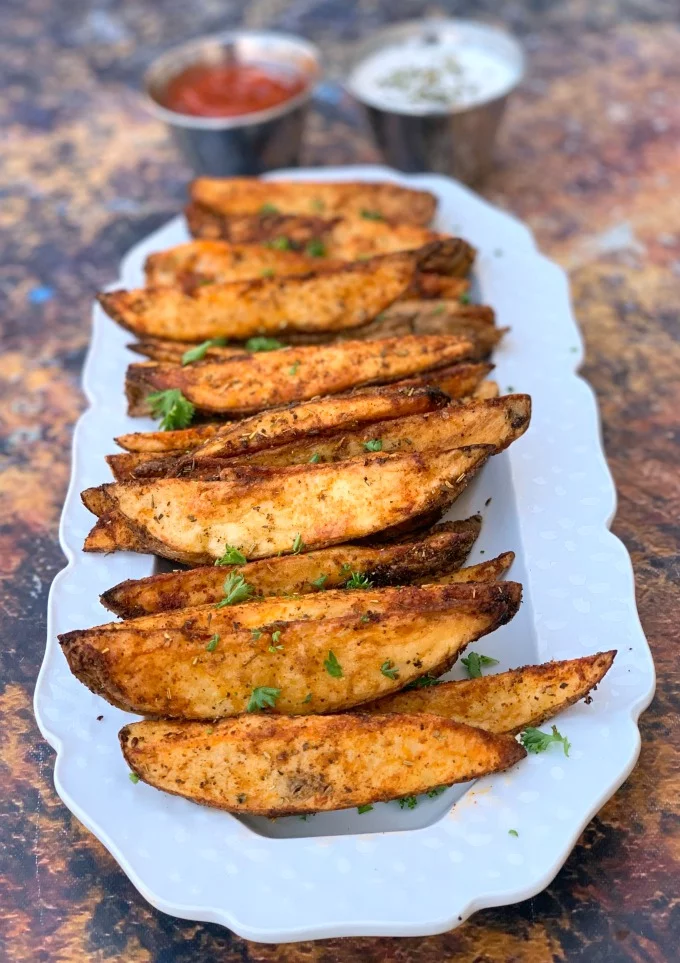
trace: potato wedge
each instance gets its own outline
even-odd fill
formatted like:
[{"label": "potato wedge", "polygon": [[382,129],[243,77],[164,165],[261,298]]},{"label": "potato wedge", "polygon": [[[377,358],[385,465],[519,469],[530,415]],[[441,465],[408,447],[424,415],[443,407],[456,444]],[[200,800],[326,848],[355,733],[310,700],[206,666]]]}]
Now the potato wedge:
[{"label": "potato wedge", "polygon": [[[515,583],[372,590],[370,601],[364,592],[337,591],[288,599],[275,598],[220,610],[213,607],[173,612],[60,635],[59,640],[72,672],[93,691],[118,707],[142,714],[191,719],[213,719],[247,712],[254,691],[263,687],[278,689],[274,712],[295,715],[340,711],[396,691],[425,672],[437,674],[451,667],[462,648],[513,618],[521,602],[521,587]],[[260,622],[271,614],[295,611],[312,612],[311,618]],[[344,615],[323,614],[344,611]]]},{"label": "potato wedge", "polygon": [[420,191],[385,182],[327,182],[267,181],[247,177],[221,178],[199,177],[192,182],[189,191],[191,201],[220,213],[261,215],[269,213],[306,216],[314,215],[352,217],[373,221],[382,219],[406,224],[427,225],[434,215],[437,203],[435,195],[426,191]]},{"label": "potato wedge", "polygon": [[[366,536],[451,504],[493,451],[492,446],[478,446],[422,455],[372,455],[336,464],[295,466],[281,469],[243,468],[224,470],[222,480],[214,482],[186,479],[159,479],[148,482],[111,483],[84,491],[81,498],[88,509],[99,516],[124,520],[137,539],[138,549],[190,564],[209,564],[222,556],[227,544],[240,549],[250,560],[291,552],[301,543],[308,551]],[[92,550],[92,541],[88,536],[84,550]]]},{"label": "potato wedge", "polygon": [[199,409],[224,415],[241,416],[277,406],[310,399],[320,395],[341,393],[363,385],[393,382],[465,359],[473,349],[472,342],[458,336],[429,336],[425,335],[365,342],[349,341],[338,344],[292,348],[250,355],[246,358],[217,363],[208,362],[182,367],[153,363],[134,364],[129,366],[125,380],[130,415],[143,415],[149,412],[147,397],[151,392],[177,388]]},{"label": "potato wedge", "polygon": [[[355,427],[359,425],[402,417],[407,414],[423,413],[445,407],[448,396],[434,386],[408,387],[390,385],[357,390],[347,394],[319,398],[284,408],[268,410],[238,422],[227,423],[203,444],[192,449],[196,465],[207,459],[227,458],[281,445],[299,439]],[[147,453],[133,453],[111,456],[107,459],[117,479],[122,480],[127,477],[166,477],[178,473],[180,459],[184,452],[173,453],[162,459]]]},{"label": "potato wedge", "polygon": [[[237,244],[266,244],[273,241],[277,243],[289,245],[293,250],[302,250],[311,241],[325,240],[341,218],[278,214],[228,214],[220,213],[195,202],[191,202],[186,207],[184,212],[190,234],[194,237],[205,239],[218,239]],[[387,229],[388,225],[382,225]]]},{"label": "potato wedge", "polygon": [[[106,312],[123,327],[140,335],[184,342],[197,342],[218,337],[241,340],[260,334],[278,334],[287,330],[316,331],[338,331],[359,327],[373,318],[413,286],[417,274],[456,256],[459,242],[455,239],[445,239],[416,250],[385,255],[360,262],[346,263],[334,269],[284,277],[261,277],[250,280],[200,286],[187,293],[178,288],[162,287],[99,293],[98,299]],[[437,280],[433,274],[427,285],[439,297],[441,292],[459,292],[467,286],[467,282],[458,278]]]},{"label": "potato wedge", "polygon": [[451,720],[479,727],[494,733],[516,733],[530,726],[537,726],[583,698],[598,684],[612,665],[617,650],[611,650],[576,659],[529,666],[478,678],[454,681],[398,693],[362,707],[362,711],[373,712],[381,715],[388,712],[437,714]]},{"label": "potato wedge", "polygon": [[497,399],[453,403],[436,411],[370,423],[353,430],[347,429],[331,434],[308,436],[287,444],[225,458],[211,453],[218,447],[218,440],[214,439],[202,448],[178,457],[138,464],[136,454],[108,455],[107,460],[117,481],[148,477],[179,477],[218,480],[223,469],[241,465],[280,467],[298,464],[339,462],[362,456],[374,446],[386,453],[444,450],[471,445],[493,445],[497,451],[503,450],[524,433],[528,426],[531,414],[531,400],[529,396],[516,394]]},{"label": "potato wedge", "polygon": [[216,421],[196,424],[186,429],[164,431],[138,432],[130,433],[115,437],[114,441],[125,450],[160,454],[170,452],[186,451],[199,446],[205,441],[211,438],[227,425],[232,423],[225,421]]},{"label": "potato wedge", "polygon": [[487,399],[498,398],[500,394],[498,383],[494,381],[481,381],[474,389],[470,396],[472,398],[483,400]]},{"label": "potato wedge", "polygon": [[363,575],[376,586],[430,581],[433,574],[453,569],[464,561],[479,533],[482,521],[479,515],[463,521],[442,523],[414,539],[384,546],[344,545],[302,554],[276,557],[239,566],[211,566],[159,574],[137,580],[127,580],[104,592],[100,599],[106,608],[125,619],[217,602],[224,597],[223,585],[226,577],[233,572],[241,573],[257,596],[301,594],[339,587],[346,583],[349,571]]},{"label": "potato wedge", "polygon": [[202,723],[144,721],[125,726],[120,733],[121,748],[130,770],[151,786],[221,810],[273,817],[349,808],[424,792],[436,787],[461,782],[509,768],[527,754],[514,738],[495,735],[435,717],[345,715],[290,718],[248,715],[207,726]]},{"label": "potato wedge", "polygon": [[503,579],[514,561],[515,553],[510,551],[493,558],[474,565],[447,572],[427,581],[427,584],[449,584],[471,582],[491,582]]}]

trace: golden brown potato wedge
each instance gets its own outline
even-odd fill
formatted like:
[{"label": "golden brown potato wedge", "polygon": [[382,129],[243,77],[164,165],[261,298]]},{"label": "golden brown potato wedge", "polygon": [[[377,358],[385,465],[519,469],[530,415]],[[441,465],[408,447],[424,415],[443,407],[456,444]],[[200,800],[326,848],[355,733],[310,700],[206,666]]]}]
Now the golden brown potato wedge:
[{"label": "golden brown potato wedge", "polygon": [[429,192],[415,190],[384,182],[331,182],[265,181],[250,177],[222,178],[199,177],[192,182],[189,191],[191,201],[220,213],[259,215],[273,213],[288,215],[335,217],[356,217],[371,221],[382,219],[406,224],[427,225],[435,213],[437,202],[435,195]]},{"label": "golden brown potato wedge", "polygon": [[224,597],[223,587],[225,579],[234,571],[241,574],[257,596],[300,594],[340,587],[346,583],[350,572],[365,576],[374,586],[409,584],[413,582],[434,580],[432,574],[451,570],[463,563],[478,535],[481,525],[480,515],[467,520],[443,523],[410,540],[383,546],[343,545],[302,554],[282,556],[241,565],[211,566],[159,574],[136,580],[125,580],[102,594],[101,603],[123,619],[217,602]]},{"label": "golden brown potato wedge", "polygon": [[326,239],[340,219],[315,216],[292,215],[268,213],[264,214],[223,214],[191,201],[186,207],[184,212],[190,234],[195,238],[223,240],[235,244],[266,244],[274,241],[277,245],[286,245],[295,250],[302,250],[308,243]]},{"label": "golden brown potato wedge", "polygon": [[[157,337],[183,342],[196,342],[219,337],[240,340],[263,334],[277,335],[288,330],[313,331],[338,331],[359,327],[380,313],[413,285],[417,274],[456,256],[459,242],[454,238],[433,242],[420,249],[381,256],[364,261],[344,264],[334,269],[284,277],[261,277],[249,280],[199,286],[187,293],[180,288],[162,287],[99,293],[98,299],[109,315],[125,328],[145,337]],[[458,278],[436,280],[439,275],[433,274],[427,289],[459,293],[468,283]]]},{"label": "golden brown potato wedge", "polygon": [[617,650],[612,650],[576,659],[529,666],[478,678],[454,681],[398,693],[362,707],[364,711],[382,714],[391,712],[436,714],[455,721],[479,727],[494,733],[516,733],[530,726],[537,726],[583,698],[598,684],[612,665]]},{"label": "golden brown potato wedge", "polygon": [[498,398],[500,394],[498,383],[494,381],[482,381],[475,387],[470,396],[471,398],[480,399],[478,400],[487,399]]},{"label": "golden brown potato wedge", "polygon": [[[284,408],[268,410],[238,422],[226,423],[203,444],[192,449],[196,465],[207,459],[232,457],[335,431],[355,428],[359,425],[402,417],[407,414],[422,413],[444,407],[448,400],[447,395],[434,386],[412,387],[390,385],[357,390],[348,394],[323,397]],[[163,477],[178,473],[179,459],[184,452],[170,454],[162,459],[152,453],[131,452],[124,455],[109,456],[108,460],[116,478],[121,480],[127,477]]]},{"label": "golden brown potato wedge", "polygon": [[107,461],[117,481],[148,477],[186,477],[218,480],[222,470],[237,465],[253,465],[279,467],[298,464],[338,462],[363,456],[366,451],[379,450],[387,453],[444,450],[472,445],[493,445],[497,451],[503,450],[524,433],[528,426],[531,414],[530,396],[516,394],[497,399],[456,402],[436,411],[376,422],[330,434],[307,436],[282,446],[271,447],[225,458],[212,453],[218,448],[218,440],[214,439],[201,449],[177,457],[139,463],[134,453],[107,456]]},{"label": "golden brown potato wedge", "polygon": [[[158,479],[147,482],[113,483],[85,490],[81,495],[85,506],[97,516],[106,516],[106,526],[123,518],[137,539],[137,551],[150,552],[193,565],[208,564],[221,557],[229,544],[251,559],[325,547],[367,536],[451,504],[494,450],[490,445],[421,454],[372,455],[335,464],[295,466],[278,469],[244,467],[223,471],[222,480],[210,482],[190,479]],[[89,536],[84,550],[94,550]]]},{"label": "golden brown potato wedge", "polygon": [[[130,415],[148,414],[148,395],[156,391],[179,389],[198,409],[230,416],[242,416],[273,407],[306,400],[325,394],[338,394],[359,386],[393,382],[463,360],[472,352],[473,344],[460,336],[421,335],[367,342],[349,341],[338,344],[299,347],[254,354],[222,363],[205,362],[185,367],[154,363],[132,364],[127,370],[126,387]],[[432,383],[439,384],[439,379],[432,379]]]},{"label": "golden brown potato wedge", "polygon": [[[72,672],[93,691],[119,707],[142,714],[191,719],[212,719],[246,712],[256,689],[278,689],[274,712],[295,715],[340,711],[396,691],[424,673],[447,671],[465,646],[513,618],[521,602],[521,586],[515,583],[490,584],[373,590],[369,592],[334,591],[292,599],[273,598],[225,609],[208,606],[185,613],[181,610],[62,635],[58,637]],[[295,610],[312,615],[308,618],[267,621],[270,614],[292,614]]]},{"label": "golden brown potato wedge", "polygon": [[479,582],[496,581],[504,578],[515,558],[515,552],[506,552],[494,558],[479,563],[442,574],[435,578],[428,580],[428,584],[449,584],[469,582]]},{"label": "golden brown potato wedge", "polygon": [[527,754],[513,737],[494,735],[432,716],[392,716],[346,715],[287,718],[251,714],[209,725],[193,722],[144,721],[125,726],[119,735],[123,753],[130,770],[151,786],[202,804],[230,811],[273,817],[349,808],[420,793],[509,768]]},{"label": "golden brown potato wedge", "polygon": [[123,449],[143,453],[153,453],[160,454],[170,452],[186,451],[199,446],[231,423],[227,421],[217,421],[196,424],[186,429],[164,431],[138,432],[130,433],[115,437],[114,441]]}]

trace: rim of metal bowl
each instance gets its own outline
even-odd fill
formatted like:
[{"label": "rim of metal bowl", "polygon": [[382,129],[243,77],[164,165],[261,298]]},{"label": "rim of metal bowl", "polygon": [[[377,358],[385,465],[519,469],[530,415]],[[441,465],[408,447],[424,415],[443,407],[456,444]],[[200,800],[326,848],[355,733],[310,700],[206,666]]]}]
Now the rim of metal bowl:
[{"label": "rim of metal bowl", "polygon": [[[354,48],[348,67],[344,87],[359,103],[387,114],[409,117],[445,117],[478,109],[509,95],[522,81],[526,73],[526,57],[522,46],[515,36],[506,29],[480,21],[463,18],[430,17],[417,20],[413,19],[389,25],[362,41]],[[387,107],[365,97],[350,80],[356,68],[372,54],[413,36],[421,36],[441,28],[456,28],[471,36],[493,36],[505,44],[516,62],[517,76],[509,86],[499,94],[482,99],[467,107],[458,110],[454,105],[442,108],[431,108],[421,111],[417,111]]]},{"label": "rim of metal bowl", "polygon": [[[321,72],[319,47],[297,35],[274,31],[235,29],[214,34],[206,35],[168,49],[150,64],[143,77],[146,108],[158,118],[173,126],[210,130],[224,130],[249,126],[273,120],[290,112],[310,99]],[[193,64],[202,62],[198,54],[207,46],[216,47],[242,38],[281,43],[308,57],[307,85],[299,94],[271,108],[232,117],[206,117],[176,112],[162,105],[151,92],[154,85],[155,75],[176,62],[176,70],[168,69],[168,80]],[[190,57],[196,53],[195,61]],[[260,63],[266,63],[266,57]]]}]

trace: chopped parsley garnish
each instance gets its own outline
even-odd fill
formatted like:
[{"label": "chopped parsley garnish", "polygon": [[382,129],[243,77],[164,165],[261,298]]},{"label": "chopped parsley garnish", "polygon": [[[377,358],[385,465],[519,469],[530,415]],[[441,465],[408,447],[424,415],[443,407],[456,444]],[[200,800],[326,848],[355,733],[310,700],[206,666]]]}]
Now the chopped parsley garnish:
[{"label": "chopped parsley garnish", "polygon": [[216,608],[232,605],[245,601],[252,597],[253,593],[253,589],[251,585],[247,583],[241,573],[233,572],[226,577],[223,585],[224,599],[217,603]]},{"label": "chopped parsley garnish", "polygon": [[326,574],[322,574],[316,579],[311,581],[311,585],[320,590],[324,588],[329,576]]},{"label": "chopped parsley garnish", "polygon": [[360,216],[365,219],[379,221],[385,220],[381,212],[377,210],[371,209],[361,209]]},{"label": "chopped parsley garnish", "polygon": [[272,641],[268,647],[268,651],[275,652],[283,650],[283,645],[278,645],[281,635],[281,630],[277,630],[272,633],[271,637]]},{"label": "chopped parsley garnish", "polygon": [[260,711],[266,708],[273,708],[280,694],[281,690],[277,688],[263,686],[254,688],[251,695],[246,708],[246,712],[255,712]]},{"label": "chopped parsley garnish", "polygon": [[292,246],[289,238],[283,235],[273,239],[267,243],[267,246],[273,249],[280,250],[289,250]]},{"label": "chopped parsley garnish", "polygon": [[253,641],[258,641],[263,634],[263,630],[259,628],[255,628],[251,630],[251,634]]},{"label": "chopped parsley garnish", "polygon": [[318,239],[312,239],[306,244],[305,251],[310,257],[326,257],[326,248],[322,241]]},{"label": "chopped parsley garnish", "polygon": [[206,650],[211,653],[215,651],[220,640],[220,635],[215,633],[209,641],[206,646]]},{"label": "chopped parsley garnish", "polygon": [[370,811],[374,808],[372,804],[365,804],[357,807],[357,812],[360,814],[364,814]]},{"label": "chopped parsley garnish", "polygon": [[147,400],[151,407],[152,417],[161,421],[159,426],[162,431],[186,428],[192,421],[195,409],[193,404],[185,397],[179,389],[171,389],[153,393],[147,396]]},{"label": "chopped parsley garnish", "polygon": [[305,546],[300,533],[298,533],[295,538],[293,542],[292,549],[292,554],[299,554]]},{"label": "chopped parsley garnish", "polygon": [[267,202],[262,205],[260,209],[260,213],[264,215],[271,214],[278,214],[279,210],[274,204]]},{"label": "chopped parsley garnish", "polygon": [[262,352],[276,350],[284,348],[284,344],[276,339],[264,336],[254,336],[246,340],[245,345],[246,350],[253,352]]},{"label": "chopped parsley garnish", "polygon": [[463,292],[459,297],[459,302],[466,305],[471,303],[471,299],[469,293],[467,292]]},{"label": "chopped parsley garnish", "polygon": [[426,793],[429,798],[435,798],[444,793],[449,786],[441,785],[443,786],[438,786],[431,789]]},{"label": "chopped parsley garnish", "polygon": [[325,210],[325,203],[322,199],[318,198],[313,198],[311,201],[311,205],[312,209],[318,212],[321,212]]},{"label": "chopped parsley garnish", "polygon": [[181,359],[182,367],[197,361],[203,360],[209,347],[225,346],[227,342],[226,338],[218,337],[217,338],[209,339],[196,346],[185,351]]},{"label": "chopped parsley garnish", "polygon": [[296,361],[289,369],[288,373],[292,376],[296,375],[300,366],[300,361]]},{"label": "chopped parsley garnish", "polygon": [[311,692],[307,694],[307,695],[303,701],[303,704],[306,704],[312,701],[312,694]]},{"label": "chopped parsley garnish", "polygon": [[351,576],[345,584],[345,589],[369,589],[373,587],[373,583],[365,574],[358,572],[352,572]]},{"label": "chopped parsley garnish", "polygon": [[369,452],[381,452],[383,445],[382,439],[372,439],[362,443],[365,450]]},{"label": "chopped parsley garnish", "polygon": [[262,278],[270,278],[274,277],[276,272],[273,268],[263,268],[260,273]]},{"label": "chopped parsley garnish", "polygon": [[518,831],[515,829],[510,829],[509,831],[508,829],[508,834],[514,836],[514,837],[518,837],[519,835]]},{"label": "chopped parsley garnish", "polygon": [[466,658],[460,660],[465,667],[470,678],[478,678],[482,676],[482,667],[494,665],[498,664],[498,660],[472,651]]},{"label": "chopped parsley garnish", "polygon": [[416,679],[404,687],[405,690],[415,690],[426,687],[435,686],[442,684],[443,680],[434,677],[429,674],[426,674]]},{"label": "chopped parsley garnish", "polygon": [[321,457],[319,453],[315,451],[309,460],[310,465],[311,464],[316,464],[320,461]]},{"label": "chopped parsley garnish", "polygon": [[216,560],[214,564],[217,566],[232,565],[230,564],[242,565],[247,563],[247,559],[240,550],[230,545],[226,545],[224,553],[220,558]]},{"label": "chopped parsley garnish", "polygon": [[380,670],[383,675],[392,680],[396,680],[399,676],[399,672],[398,667],[394,666],[389,658],[381,665]]},{"label": "chopped parsley garnish", "polygon": [[565,756],[568,756],[571,745],[567,737],[560,734],[555,725],[553,725],[551,734],[544,732],[537,728],[530,727],[521,732],[520,741],[529,752],[536,753],[540,753],[546,751],[552,743],[562,743]]},{"label": "chopped parsley garnish", "polygon": [[130,781],[134,784],[137,784],[140,780],[140,778],[138,774],[134,772],[129,772],[129,777]]},{"label": "chopped parsley garnish", "polygon": [[327,658],[324,662],[324,667],[328,673],[330,675],[335,678],[343,678],[343,671],[335,655],[332,650],[330,650]]},{"label": "chopped parsley garnish", "polygon": [[446,309],[446,305],[444,304],[440,304],[433,310],[432,314],[435,315],[440,315],[444,313]]},{"label": "chopped parsley garnish", "polygon": [[403,797],[398,800],[401,809],[407,809],[411,810],[417,807],[418,801],[416,796],[411,795],[409,796]]}]

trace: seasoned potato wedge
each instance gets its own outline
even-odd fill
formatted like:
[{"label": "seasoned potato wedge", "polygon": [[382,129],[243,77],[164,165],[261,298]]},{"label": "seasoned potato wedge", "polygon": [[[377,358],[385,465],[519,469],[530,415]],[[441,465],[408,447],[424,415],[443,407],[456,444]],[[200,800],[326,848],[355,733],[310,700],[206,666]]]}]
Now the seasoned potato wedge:
[{"label": "seasoned potato wedge", "polygon": [[[143,336],[159,337],[182,342],[197,342],[218,337],[241,340],[260,334],[278,334],[287,330],[316,331],[338,331],[359,327],[373,318],[413,286],[417,274],[456,256],[458,240],[446,239],[413,251],[399,252],[362,261],[343,264],[337,268],[301,275],[265,277],[222,284],[210,284],[196,287],[189,293],[173,286],[99,293],[98,299],[109,315],[125,328]],[[425,286],[435,296],[460,294],[467,286],[467,282],[459,278],[437,280],[438,276],[433,273]]]},{"label": "seasoned potato wedge", "polygon": [[296,555],[289,555],[237,565],[200,567],[192,570],[163,573],[136,580],[125,580],[102,594],[101,603],[120,617],[127,618],[218,602],[223,598],[223,582],[233,571],[241,574],[256,596],[301,594],[339,587],[345,584],[351,572],[365,576],[374,586],[430,581],[433,574],[454,569],[465,559],[478,535],[481,525],[480,515],[463,521],[443,523],[409,541],[382,546],[344,545]]},{"label": "seasoned potato wedge", "polygon": [[[264,214],[222,214],[192,201],[186,207],[184,212],[190,234],[194,237],[205,239],[219,239],[236,244],[266,244],[270,242],[289,246],[296,250],[302,250],[310,242],[326,239],[329,233],[333,231],[340,218],[325,218],[318,216],[291,215],[270,213]],[[391,225],[384,224],[385,230]]]},{"label": "seasoned potato wedge", "polygon": [[498,399],[457,402],[435,411],[371,423],[353,430],[347,429],[327,435],[306,436],[287,444],[224,458],[213,453],[219,445],[216,438],[202,448],[182,456],[138,464],[135,453],[108,456],[107,461],[116,479],[120,481],[146,477],[177,477],[219,479],[222,469],[242,465],[253,465],[277,467],[299,464],[336,462],[359,457],[376,448],[387,453],[444,450],[471,445],[493,445],[497,451],[503,450],[524,433],[530,421],[531,403],[529,395],[507,395]]},{"label": "seasoned potato wedge", "polygon": [[421,793],[442,785],[465,781],[509,768],[527,754],[513,737],[494,735],[432,716],[394,716],[346,715],[289,718],[249,715],[215,723],[144,721],[127,725],[120,733],[121,748],[131,771],[147,784],[202,804],[230,811],[273,817],[349,808]]},{"label": "seasoned potato wedge", "polygon": [[191,201],[220,213],[261,215],[269,212],[289,215],[335,217],[357,217],[373,221],[382,219],[406,224],[427,225],[435,213],[437,201],[435,195],[429,192],[415,190],[384,182],[329,182],[267,181],[247,177],[221,178],[199,177],[192,182],[189,191]]},{"label": "seasoned potato wedge", "polygon": [[[72,672],[90,689],[121,708],[145,714],[192,719],[212,719],[246,712],[256,689],[277,688],[275,712],[293,715],[340,711],[395,691],[424,673],[438,674],[452,665],[463,647],[512,619],[521,601],[521,586],[515,583],[490,584],[373,590],[369,593],[341,591],[302,596],[297,599],[272,598],[224,610],[209,606],[186,613],[181,610],[62,635],[59,640]],[[301,619],[269,620],[275,614],[288,615],[300,611]]]},{"label": "seasoned potato wedge", "polygon": [[577,659],[534,665],[477,678],[442,683],[438,685],[398,693],[362,707],[363,711],[381,714],[392,712],[436,714],[455,721],[479,727],[494,733],[516,733],[529,726],[537,726],[586,696],[601,680],[612,665],[616,649]]},{"label": "seasoned potato wedge", "polygon": [[115,437],[114,441],[123,449],[142,453],[153,453],[160,454],[170,452],[184,452],[200,445],[215,435],[222,429],[232,422],[224,421],[217,421],[196,424],[186,429],[181,429],[165,431],[160,430],[147,432],[134,432]]},{"label": "seasoned potato wedge", "polygon": [[199,409],[234,416],[251,414],[264,409],[309,399],[326,394],[338,394],[362,385],[393,382],[465,359],[472,350],[472,343],[458,336],[433,336],[422,335],[368,342],[348,341],[340,344],[300,347],[255,354],[221,363],[206,362],[185,367],[152,363],[132,364],[127,370],[126,387],[130,415],[148,414],[147,397],[151,392],[177,388]]},{"label": "seasoned potato wedge", "polygon": [[[265,411],[238,422],[226,423],[203,444],[192,449],[196,464],[208,459],[226,458],[249,453],[329,432],[354,428],[360,425],[435,410],[447,405],[447,395],[434,386],[412,387],[390,385],[363,389],[343,395],[323,397],[287,407]],[[144,452],[135,452],[124,455],[110,456],[108,460],[116,478],[132,477],[139,467],[138,477],[161,477],[176,474],[173,467],[184,452],[174,453],[159,461],[158,456]]]},{"label": "seasoned potato wedge", "polygon": [[479,563],[442,574],[435,578],[428,580],[428,584],[447,584],[471,582],[479,582],[496,581],[503,578],[513,563],[515,556],[515,552],[506,552],[494,558]]},{"label": "seasoned potato wedge", "polygon": [[[223,471],[221,480],[212,482],[189,479],[158,479],[147,482],[112,483],[83,491],[82,500],[88,509],[104,519],[84,545],[86,551],[103,542],[99,532],[124,519],[137,541],[138,551],[151,552],[192,565],[211,563],[223,555],[226,545],[235,546],[251,559],[298,551],[301,543],[308,551],[366,536],[451,504],[494,450],[491,446],[478,446],[445,452],[407,455],[370,454],[365,457],[328,465],[309,465],[278,469],[244,467]],[[133,540],[126,535],[126,547]]]},{"label": "seasoned potato wedge", "polygon": [[494,381],[482,381],[474,389],[470,397],[478,399],[490,399],[499,397],[500,393],[498,384]]}]

